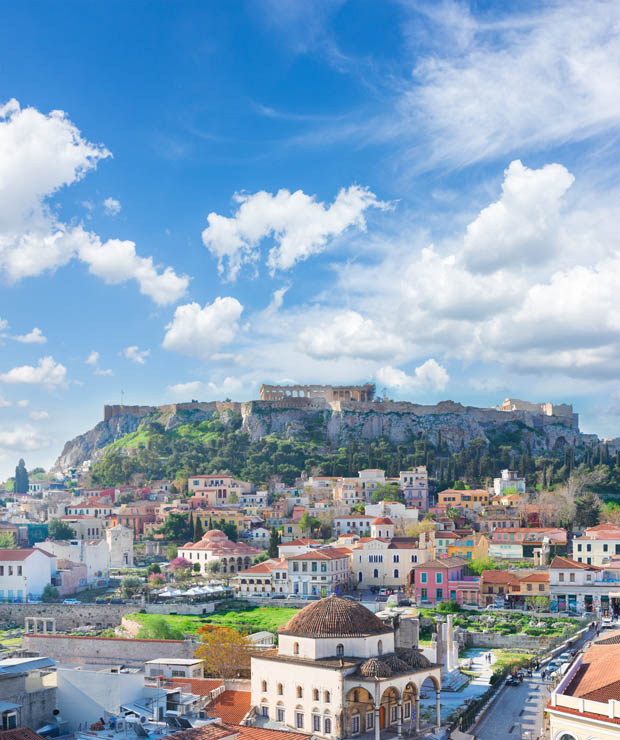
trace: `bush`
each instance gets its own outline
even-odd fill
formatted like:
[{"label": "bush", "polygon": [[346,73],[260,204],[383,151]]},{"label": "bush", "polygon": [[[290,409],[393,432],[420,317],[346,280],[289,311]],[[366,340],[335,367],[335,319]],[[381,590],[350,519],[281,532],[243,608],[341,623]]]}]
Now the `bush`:
[{"label": "bush", "polygon": [[453,600],[445,601],[439,603],[437,607],[437,611],[441,613],[457,613],[462,611],[461,607],[459,606],[457,602]]},{"label": "bush", "polygon": [[543,629],[544,628],[532,627],[527,627],[524,629],[524,633],[531,636],[540,636],[544,634],[547,630]]}]

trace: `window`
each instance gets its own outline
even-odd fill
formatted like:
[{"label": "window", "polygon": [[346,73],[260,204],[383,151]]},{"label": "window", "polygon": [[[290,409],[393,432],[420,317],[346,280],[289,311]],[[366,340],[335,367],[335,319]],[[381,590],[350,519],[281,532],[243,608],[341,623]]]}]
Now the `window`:
[{"label": "window", "polygon": [[11,576],[13,575],[13,566],[8,566],[8,575]]},{"label": "window", "polygon": [[396,722],[397,720],[397,706],[392,706],[391,709],[391,722]]},{"label": "window", "polygon": [[378,640],[377,647],[377,649],[378,655],[382,655],[383,649],[383,647],[382,640]]},{"label": "window", "polygon": [[411,715],[411,703],[406,701],[403,705],[403,713],[404,719],[409,719]]},{"label": "window", "polygon": [[261,705],[261,713],[263,717],[269,717],[269,709],[267,705],[263,705],[262,707]]},{"label": "window", "polygon": [[22,566],[20,565],[21,566],[17,566],[17,574],[18,576],[22,576]]},{"label": "window", "polygon": [[591,557],[587,557],[586,561],[589,566],[592,562],[592,558]]},{"label": "window", "polygon": [[373,576],[374,578],[378,578],[379,577],[379,573],[378,569],[375,568],[373,571]]},{"label": "window", "polygon": [[355,714],[352,718],[352,734],[358,734],[360,729],[360,716]]},{"label": "window", "polygon": [[331,698],[330,693],[329,691],[325,691],[324,694],[324,702],[326,703],[330,703]]},{"label": "window", "polygon": [[457,591],[453,590],[451,591],[450,592],[450,599],[454,601],[456,601],[456,592]]},{"label": "window", "polygon": [[439,571],[436,575],[436,583],[442,583],[443,581],[443,574],[440,572]]},{"label": "window", "polygon": [[311,564],[311,568],[312,572],[317,572],[318,568],[318,563],[315,561],[314,560]]},{"label": "window", "polygon": [[580,542],[577,546],[577,550],[578,552],[582,552],[582,545]]},{"label": "window", "polygon": [[603,544],[603,552],[608,552],[608,544],[604,543],[606,544]]},{"label": "window", "polygon": [[299,564],[297,562],[293,562],[293,572],[298,572],[299,568]]},{"label": "window", "polygon": [[417,556],[416,554],[412,554],[411,557],[411,562],[416,563],[417,561]]},{"label": "window", "polygon": [[303,729],[304,725],[304,716],[303,712],[296,712],[296,725],[297,729]]},{"label": "window", "polygon": [[319,690],[317,689],[313,689],[313,701],[319,701]]},{"label": "window", "polygon": [[0,576],[4,576],[4,566],[0,566]]},{"label": "window", "polygon": [[320,732],[321,728],[321,718],[318,714],[314,714],[313,717],[313,731]]},{"label": "window", "polygon": [[591,552],[592,548],[591,544],[587,544],[586,546],[586,550],[587,552]]},{"label": "window", "polygon": [[344,645],[342,644],[338,644],[336,647],[336,653],[337,657],[341,657],[344,656]]},{"label": "window", "polygon": [[320,567],[321,572],[327,572],[327,564],[325,563],[321,563],[321,569]]},{"label": "window", "polygon": [[186,675],[185,671],[183,670],[174,670],[173,668],[172,673],[172,677],[185,677]]},{"label": "window", "polygon": [[261,688],[262,692],[266,692],[267,690],[267,682],[264,680],[262,680],[261,684]]},{"label": "window", "polygon": [[532,585],[531,583],[527,583],[527,589],[528,591],[532,591]]},{"label": "window", "polygon": [[393,562],[395,563],[399,563],[399,554],[394,554],[393,557]]},{"label": "window", "polygon": [[366,729],[368,730],[373,729],[374,725],[374,715],[373,711],[370,711],[366,713]]},{"label": "window", "polygon": [[575,575],[574,573],[570,573],[569,577],[569,581],[571,582],[575,582]]},{"label": "window", "polygon": [[324,723],[324,734],[330,734],[331,732],[331,719],[329,718],[325,718]]},{"label": "window", "polygon": [[278,722],[284,722],[285,720],[285,710],[282,708],[278,708],[276,713]]},{"label": "window", "polygon": [[539,591],[544,591],[544,584],[539,584]]},{"label": "window", "polygon": [[427,583],[427,574],[426,572],[422,572],[421,575],[421,583]]},{"label": "window", "polygon": [[437,588],[436,591],[436,601],[442,601],[443,599],[443,589],[441,588]]},{"label": "window", "polygon": [[307,562],[303,562],[302,565],[302,572],[307,572]]},{"label": "window", "polygon": [[295,642],[293,646],[293,651],[294,655],[299,655],[299,643],[297,642]]},{"label": "window", "polygon": [[297,698],[303,698],[303,690],[301,686],[297,686],[296,692],[297,696]]},{"label": "window", "polygon": [[421,600],[425,601],[428,600],[427,588],[422,588],[421,591]]},{"label": "window", "polygon": [[562,572],[560,572],[559,575],[559,581],[562,582],[564,581],[564,575],[566,575]]}]

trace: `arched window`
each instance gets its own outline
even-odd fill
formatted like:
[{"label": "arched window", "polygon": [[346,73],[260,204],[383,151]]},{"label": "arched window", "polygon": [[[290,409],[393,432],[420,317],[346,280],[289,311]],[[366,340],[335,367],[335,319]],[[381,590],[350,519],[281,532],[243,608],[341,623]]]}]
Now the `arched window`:
[{"label": "arched window", "polygon": [[303,691],[301,686],[297,686],[296,691],[297,698],[302,698],[303,696]]},{"label": "arched window", "polygon": [[293,646],[293,651],[294,655],[299,655],[299,643],[295,642]]},{"label": "arched window", "polygon": [[327,716],[324,720],[324,734],[330,734],[331,732],[331,719]]},{"label": "arched window", "polygon": [[383,649],[383,645],[382,640],[379,640],[377,644],[377,650],[379,655],[382,655]]},{"label": "arched window", "polygon": [[280,683],[278,683],[277,686],[277,694],[279,695],[283,695],[283,685]]},{"label": "arched window", "polygon": [[378,578],[379,576],[378,568],[377,570],[376,567],[373,571],[373,576],[374,578]]},{"label": "arched window", "polygon": [[353,691],[353,702],[356,703],[359,701],[359,693],[357,689]]},{"label": "arched window", "polygon": [[266,692],[267,690],[267,681],[263,680],[262,680],[261,684],[261,688],[262,692]]},{"label": "arched window", "polygon": [[336,647],[336,653],[337,657],[341,657],[344,656],[344,645],[342,644],[338,644]]},{"label": "arched window", "polygon": [[399,571],[398,569],[394,569],[394,578],[399,578]]},{"label": "arched window", "polygon": [[319,701],[319,690],[317,689],[313,689],[313,701]]},{"label": "arched window", "polygon": [[331,699],[330,693],[329,691],[325,691],[324,694],[324,702],[326,703],[330,703]]}]

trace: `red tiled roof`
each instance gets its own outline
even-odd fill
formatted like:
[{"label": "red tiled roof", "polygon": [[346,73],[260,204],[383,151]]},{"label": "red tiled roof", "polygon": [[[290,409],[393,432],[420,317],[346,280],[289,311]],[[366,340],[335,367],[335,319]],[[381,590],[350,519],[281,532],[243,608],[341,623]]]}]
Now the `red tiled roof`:
[{"label": "red tiled roof", "polygon": [[572,569],[601,570],[599,567],[578,562],[565,557],[559,556],[556,555],[549,566],[550,569]]},{"label": "red tiled roof", "polygon": [[177,730],[168,735],[164,735],[163,738],[174,738],[174,740],[220,740],[223,738],[234,738],[238,732],[236,728],[227,726],[228,725],[217,723],[213,723],[185,730]]},{"label": "red tiled roof", "polygon": [[531,574],[527,575],[520,579],[521,581],[532,582],[549,582],[549,572],[536,572]]},{"label": "red tiled roof", "polygon": [[289,560],[334,560],[350,556],[350,551],[344,548],[329,547],[315,550],[291,557]]},{"label": "red tiled roof", "polygon": [[313,539],[309,539],[299,538],[301,539],[292,540],[281,544],[281,546],[298,546],[313,545],[317,545],[322,544],[318,541]]},{"label": "red tiled roof", "polygon": [[383,525],[381,524],[389,525],[393,525],[393,521],[388,517],[378,517],[372,521],[371,524],[374,525]]},{"label": "red tiled roof", "polygon": [[36,552],[38,552],[51,558],[55,556],[39,548],[35,548],[33,549],[4,549],[0,550],[0,561],[24,561],[31,555]]},{"label": "red tiled roof", "polygon": [[502,570],[484,570],[481,575],[481,582],[484,584],[503,584],[508,583],[516,585],[519,583],[519,579],[511,572]]},{"label": "red tiled roof", "polygon": [[291,731],[270,729],[250,726],[239,725],[235,726],[231,725],[237,729],[239,733],[239,740],[300,740],[307,737],[307,734]]},{"label": "red tiled roof", "polygon": [[564,691],[566,695],[607,703],[611,699],[620,700],[620,671],[618,667],[620,659],[620,645],[604,644],[606,645],[595,645],[587,650],[583,655],[581,665]]},{"label": "red tiled roof", "polygon": [[166,679],[165,684],[172,687],[179,687],[190,686],[190,693],[202,696],[210,696],[212,691],[224,685],[224,681],[220,679],[192,678],[175,678],[171,679]]},{"label": "red tiled roof", "polygon": [[0,740],[43,740],[43,737],[29,727],[18,727],[8,730],[0,731]]},{"label": "red tiled roof", "polygon": [[250,710],[251,706],[251,691],[246,691],[226,690],[210,703],[207,708],[208,715],[219,717],[223,722],[234,724],[238,724],[243,720]]}]

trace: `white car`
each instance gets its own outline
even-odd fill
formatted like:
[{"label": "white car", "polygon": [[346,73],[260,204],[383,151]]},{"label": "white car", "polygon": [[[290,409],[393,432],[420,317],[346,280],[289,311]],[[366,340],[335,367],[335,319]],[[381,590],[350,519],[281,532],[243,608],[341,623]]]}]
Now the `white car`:
[{"label": "white car", "polygon": [[604,629],[608,628],[612,628],[615,626],[614,623],[613,619],[610,617],[603,617],[601,621],[601,628]]}]

